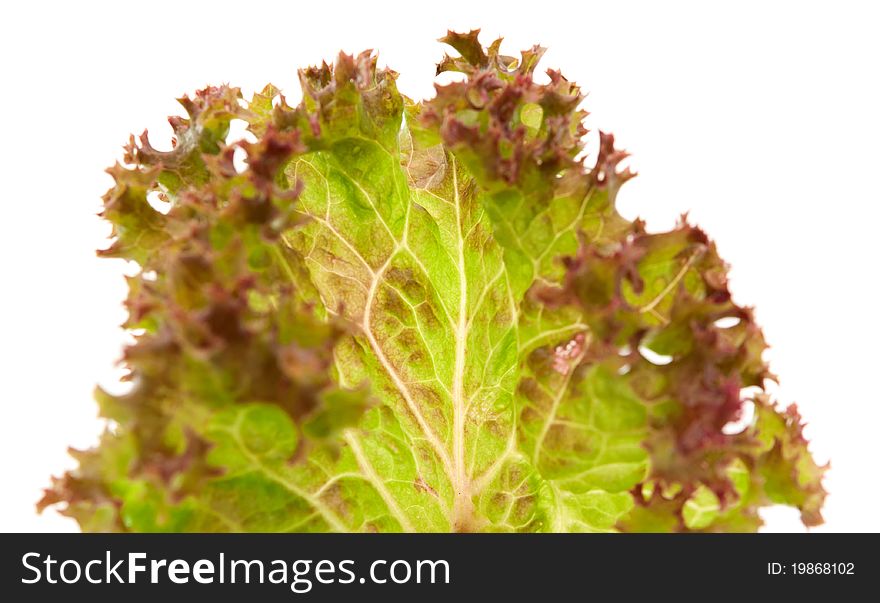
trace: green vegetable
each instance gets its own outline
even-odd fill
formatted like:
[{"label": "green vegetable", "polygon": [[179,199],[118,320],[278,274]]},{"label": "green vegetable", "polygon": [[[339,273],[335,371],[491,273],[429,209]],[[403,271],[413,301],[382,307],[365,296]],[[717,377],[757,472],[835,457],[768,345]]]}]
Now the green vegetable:
[{"label": "green vegetable", "polygon": [[[807,526],[821,523],[823,469],[810,458],[797,409],[780,410],[760,389],[772,376],[761,357],[766,345],[750,311],[730,301],[725,266],[705,233],[684,221],[671,232],[649,233],[640,221],[628,222],[614,208],[615,193],[632,174],[618,165],[626,156],[606,133],[589,168],[581,158],[585,133],[579,88],[551,69],[547,85],[531,77],[544,49],[535,46],[516,59],[499,54],[500,40],[484,49],[474,32],[444,38],[461,56],[443,58],[438,70],[463,72],[465,80],[438,87],[436,98],[417,104],[398,93],[391,70],[380,70],[370,52],[299,72],[305,97],[295,109],[270,85],[246,103],[236,87],[209,88],[181,101],[188,116],[170,118],[176,139],[172,152],[155,151],[145,134],[128,145],[124,164],[109,169],[117,184],[106,195],[103,216],[113,224],[113,244],[100,255],[135,261],[141,273],[129,279],[127,328],[136,340],[123,353],[132,391],[118,397],[98,389],[96,398],[109,425],[95,449],[74,452],[80,467],[55,480],[39,506],[57,506],[89,531],[753,531],[761,525],[757,509],[774,502],[796,506]],[[226,142],[232,119],[245,120],[257,142]],[[749,404],[755,419],[740,434],[725,433]],[[246,155],[246,168],[237,166],[235,152]]]}]

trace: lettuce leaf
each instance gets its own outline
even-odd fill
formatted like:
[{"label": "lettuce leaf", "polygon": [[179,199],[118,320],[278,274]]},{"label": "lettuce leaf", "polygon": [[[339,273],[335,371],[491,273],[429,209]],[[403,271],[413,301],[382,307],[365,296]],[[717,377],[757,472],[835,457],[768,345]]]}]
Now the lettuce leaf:
[{"label": "lettuce leaf", "polygon": [[[616,213],[616,192],[633,174],[618,165],[626,156],[604,132],[598,155],[588,166],[583,158],[584,116],[579,88],[551,69],[544,85],[532,77],[544,49],[536,46],[515,58],[500,54],[500,40],[484,48],[475,31],[443,38],[459,55],[442,59],[437,69],[465,74],[426,102],[415,102],[398,93],[394,74],[367,52],[300,71],[304,100],[292,108],[272,85],[245,103],[236,87],[212,87],[180,100],[187,116],[170,118],[175,135],[172,151],[157,151],[146,134],[128,144],[124,163],[109,169],[116,185],[106,194],[103,216],[113,225],[112,245],[100,255],[137,262],[141,271],[129,280],[127,328],[136,341],[123,352],[131,390],[125,394],[95,393],[107,428],[95,449],[73,452],[80,466],[52,482],[39,506],[54,506],[90,531],[754,531],[761,525],[757,509],[774,502],[798,507],[807,526],[821,523],[823,468],[811,459],[796,407],[779,408],[761,389],[772,376],[761,357],[766,345],[750,310],[731,301],[724,264],[707,235],[684,220],[671,232],[652,233]],[[229,141],[230,122],[243,119],[257,142]],[[749,405],[755,418],[739,433],[727,433]]]}]

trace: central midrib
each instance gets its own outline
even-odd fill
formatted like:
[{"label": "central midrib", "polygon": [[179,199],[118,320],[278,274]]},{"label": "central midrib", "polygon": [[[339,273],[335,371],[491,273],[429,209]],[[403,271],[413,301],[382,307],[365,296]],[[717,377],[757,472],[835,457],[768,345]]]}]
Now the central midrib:
[{"label": "central midrib", "polygon": [[460,527],[463,523],[467,523],[471,514],[470,483],[465,464],[465,406],[464,383],[467,332],[467,278],[464,255],[464,240],[461,219],[461,202],[458,186],[456,159],[452,156],[452,167],[458,249],[459,297],[458,322],[455,331],[456,345],[452,392],[453,404],[453,484],[455,495],[453,510],[453,528]]}]

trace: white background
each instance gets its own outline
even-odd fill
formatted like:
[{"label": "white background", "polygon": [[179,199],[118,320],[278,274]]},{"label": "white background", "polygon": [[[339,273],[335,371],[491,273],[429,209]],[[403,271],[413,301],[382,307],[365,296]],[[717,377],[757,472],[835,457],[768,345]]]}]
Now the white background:
[{"label": "white background", "polygon": [[[123,264],[94,258],[94,249],[105,245],[108,228],[94,216],[111,179],[101,171],[119,157],[128,133],[148,127],[158,147],[167,147],[170,130],[164,117],[181,111],[173,99],[208,84],[230,82],[249,95],[271,80],[295,102],[299,97],[295,69],[333,56],[339,50],[379,49],[381,63],[398,70],[400,91],[416,99],[432,95],[434,65],[444,50],[435,40],[449,28],[483,27],[485,42],[504,34],[509,55],[536,42],[550,47],[542,66],[559,68],[588,91],[589,127],[613,131],[641,175],[623,188],[619,201],[624,215],[645,217],[650,228],[667,228],[683,211],[712,235],[731,266],[735,301],[754,306],[770,343],[770,367],[781,376],[780,399],[799,403],[818,459],[832,459],[825,526],[820,531],[879,531],[877,462],[880,458],[880,368],[878,364],[878,243],[880,140],[879,16],[870,2],[747,2],[715,3],[541,1],[343,2],[168,2],[141,0],[134,2],[25,2],[0,8],[0,330],[0,530],[74,530],[76,525],[52,512],[38,517],[33,507],[50,475],[71,465],[64,448],[92,444],[100,428],[91,394],[95,381],[111,387],[120,372],[112,367],[122,344]],[[766,515],[769,531],[799,530],[796,511],[771,509]]]}]

